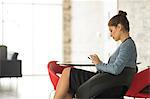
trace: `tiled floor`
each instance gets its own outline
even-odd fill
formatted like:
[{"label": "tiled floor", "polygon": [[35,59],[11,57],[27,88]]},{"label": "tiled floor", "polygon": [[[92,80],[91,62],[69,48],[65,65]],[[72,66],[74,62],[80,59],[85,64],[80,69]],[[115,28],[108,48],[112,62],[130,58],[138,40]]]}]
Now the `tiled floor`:
[{"label": "tiled floor", "polygon": [[50,82],[49,77],[49,76],[44,75],[46,76],[24,76],[21,78],[0,78],[0,99],[49,99],[50,97],[50,93],[53,89],[53,88]]}]

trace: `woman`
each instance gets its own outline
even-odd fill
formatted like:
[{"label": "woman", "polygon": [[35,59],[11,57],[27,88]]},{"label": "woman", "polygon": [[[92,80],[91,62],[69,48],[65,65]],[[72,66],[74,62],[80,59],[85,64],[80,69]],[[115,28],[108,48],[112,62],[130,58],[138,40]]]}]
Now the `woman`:
[{"label": "woman", "polygon": [[[76,93],[78,89],[82,84],[87,83],[87,82],[95,77],[99,76],[100,78],[98,79],[101,79],[100,75],[104,73],[108,73],[109,74],[114,75],[114,77],[118,77],[116,76],[123,73],[122,72],[127,68],[130,68],[134,70],[134,71],[133,75],[136,71],[136,64],[137,56],[136,47],[133,40],[132,39],[129,34],[129,30],[130,30],[129,26],[129,22],[126,16],[127,14],[127,13],[123,11],[119,11],[119,13],[111,18],[109,21],[108,25],[110,33],[110,36],[116,41],[120,41],[122,42],[118,48],[115,52],[109,59],[108,63],[103,63],[100,59],[96,54],[92,55],[90,55],[92,62],[93,63],[95,64],[97,71],[96,73],[88,71],[72,68],[66,68],[62,73],[62,75],[58,83],[55,94],[54,99],[71,99]],[[134,76],[129,73],[128,76]],[[124,79],[126,78],[122,78],[120,79]],[[117,82],[117,81],[118,80],[114,81]]]}]

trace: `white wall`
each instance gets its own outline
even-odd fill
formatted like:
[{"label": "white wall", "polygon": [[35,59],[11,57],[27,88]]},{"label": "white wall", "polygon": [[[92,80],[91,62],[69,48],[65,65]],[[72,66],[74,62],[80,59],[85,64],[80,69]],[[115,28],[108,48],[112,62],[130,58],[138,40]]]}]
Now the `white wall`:
[{"label": "white wall", "polygon": [[108,0],[73,0],[72,3],[72,61],[79,62],[83,62],[88,63],[90,62],[88,58],[87,58],[90,54],[94,54],[94,53],[98,54],[101,59],[105,62],[107,62],[108,58],[110,55],[111,51],[112,51],[115,49],[116,45],[114,42],[112,44],[112,39],[110,39],[108,28],[107,24],[109,19],[112,15],[116,14],[117,8],[117,1],[115,0],[110,1]]}]

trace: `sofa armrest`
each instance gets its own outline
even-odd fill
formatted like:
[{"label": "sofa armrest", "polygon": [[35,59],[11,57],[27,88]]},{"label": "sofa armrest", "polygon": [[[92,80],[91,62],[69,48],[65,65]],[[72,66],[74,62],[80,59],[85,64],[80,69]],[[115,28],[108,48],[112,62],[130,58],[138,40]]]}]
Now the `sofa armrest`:
[{"label": "sofa armrest", "polygon": [[21,62],[23,61],[19,60],[1,60],[0,63],[0,77],[22,77],[22,71]]}]

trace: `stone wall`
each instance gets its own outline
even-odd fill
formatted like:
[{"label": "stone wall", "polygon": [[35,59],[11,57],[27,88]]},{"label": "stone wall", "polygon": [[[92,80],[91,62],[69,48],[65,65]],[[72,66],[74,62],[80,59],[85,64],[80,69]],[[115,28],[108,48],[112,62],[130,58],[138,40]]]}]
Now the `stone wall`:
[{"label": "stone wall", "polygon": [[118,4],[118,8],[122,10],[125,10],[126,11],[128,15],[127,15],[130,22],[130,26],[131,30],[130,32],[132,36],[135,41],[137,46],[138,56],[138,62],[141,62],[142,64],[138,66],[138,67],[142,69],[147,68],[148,64],[150,67],[150,45],[149,47],[150,41],[150,12],[149,14],[150,8],[150,0],[119,0]]},{"label": "stone wall", "polygon": [[71,60],[71,0],[63,0],[63,61],[66,62],[70,62]]}]

